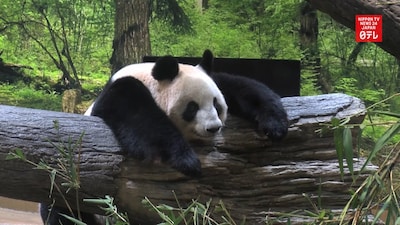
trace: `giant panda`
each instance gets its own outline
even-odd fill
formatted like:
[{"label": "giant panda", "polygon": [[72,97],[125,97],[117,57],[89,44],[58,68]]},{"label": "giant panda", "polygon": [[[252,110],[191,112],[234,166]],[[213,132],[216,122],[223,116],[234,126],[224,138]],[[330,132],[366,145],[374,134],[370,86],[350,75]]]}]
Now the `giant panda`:
[{"label": "giant panda", "polygon": [[[99,96],[84,115],[101,117],[112,130],[122,149],[130,156],[143,161],[150,162],[158,160],[169,165],[187,176],[196,177],[201,176],[201,164],[195,153],[188,143],[188,140],[213,138],[222,129],[228,112],[251,121],[257,125],[257,130],[268,136],[271,140],[280,140],[287,134],[288,124],[287,114],[280,101],[280,97],[265,85],[249,78],[222,73],[216,73],[212,72],[213,60],[213,53],[207,49],[203,55],[201,62],[196,66],[178,63],[176,59],[170,56],[161,57],[154,63],[142,63],[129,65],[116,72],[110,79]],[[41,204],[42,219],[49,217],[47,205]],[[50,216],[55,222],[58,214],[54,213]]]}]

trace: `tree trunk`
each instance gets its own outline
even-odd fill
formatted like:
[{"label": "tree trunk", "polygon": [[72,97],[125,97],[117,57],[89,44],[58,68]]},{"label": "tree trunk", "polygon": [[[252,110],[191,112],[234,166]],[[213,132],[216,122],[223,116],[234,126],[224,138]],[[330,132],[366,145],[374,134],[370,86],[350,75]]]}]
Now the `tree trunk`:
[{"label": "tree trunk", "polygon": [[[222,200],[235,220],[240,221],[245,215],[247,224],[265,224],[266,215],[270,218],[276,212],[285,212],[312,208],[309,200],[316,202],[320,199],[324,209],[342,208],[349,199],[349,188],[359,186],[361,178],[354,184],[349,172],[345,169],[345,177],[341,179],[332,136],[332,132],[317,133],[325,124],[330,123],[332,117],[345,118],[352,116],[352,122],[359,123],[363,120],[365,108],[361,100],[342,94],[332,94],[308,97],[289,97],[282,100],[292,124],[287,138],[282,143],[273,143],[265,137],[257,135],[254,131],[254,124],[230,116],[222,133],[211,143],[192,143],[202,163],[203,177],[199,179],[190,179],[165,165],[141,163],[133,159],[125,158],[111,132],[100,118],[63,113],[6,106],[0,106],[0,187],[0,195],[8,197],[39,202],[48,201],[50,184],[49,175],[19,160],[5,160],[6,154],[20,148],[28,159],[35,162],[44,161],[56,168],[61,156],[50,142],[58,146],[63,143],[76,143],[84,131],[83,142],[77,144],[79,151],[75,153],[78,161],[81,186],[80,191],[80,198],[95,198],[107,195],[115,196],[120,210],[128,212],[131,217],[131,222],[139,222],[143,224],[156,224],[160,218],[141,203],[146,196],[155,204],[165,204],[176,206],[175,194],[183,207],[195,198],[204,203],[212,198],[213,204]],[[82,204],[81,208],[86,211],[99,212],[98,205]],[[357,174],[365,160],[355,158],[354,167]],[[69,202],[74,204],[75,196],[70,192],[66,196]],[[376,167],[369,166],[361,179]],[[53,128],[55,119],[59,125],[59,130]],[[62,200],[57,199],[57,204],[63,204]]]},{"label": "tree trunk", "polygon": [[354,30],[355,28],[355,15],[360,14],[381,14],[383,23],[383,42],[376,44],[386,51],[394,56],[398,59],[400,59],[400,50],[399,46],[400,38],[400,2],[396,1],[362,0],[307,0],[311,5],[317,9],[327,14],[340,23]]},{"label": "tree trunk", "polygon": [[150,1],[146,0],[115,0],[115,5],[116,9],[115,16],[114,29],[113,52],[110,61],[112,68],[112,73],[114,73],[124,66],[129,64],[141,62],[143,56],[152,54],[151,53],[149,30]]},{"label": "tree trunk", "polygon": [[316,9],[310,5],[306,0],[300,6],[300,29],[299,33],[300,37],[300,46],[302,53],[302,57],[301,62],[302,70],[307,70],[317,79],[316,86],[324,93],[328,93],[332,91],[332,88],[328,78],[324,77],[321,71],[321,65],[320,54],[318,46],[318,20],[317,16]]},{"label": "tree trunk", "polygon": [[[346,62],[346,67],[352,67],[356,62],[358,56],[361,51],[365,45],[365,42],[360,42],[358,43],[357,43],[351,52]],[[346,75],[348,74],[346,73],[345,73]]]}]

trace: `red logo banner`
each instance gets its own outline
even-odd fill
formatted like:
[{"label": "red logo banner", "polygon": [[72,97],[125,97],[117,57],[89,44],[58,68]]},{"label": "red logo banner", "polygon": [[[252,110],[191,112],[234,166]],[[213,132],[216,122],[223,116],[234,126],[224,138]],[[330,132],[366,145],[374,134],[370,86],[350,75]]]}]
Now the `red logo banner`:
[{"label": "red logo banner", "polygon": [[356,41],[359,42],[382,42],[382,15],[356,15],[355,20],[355,27]]}]

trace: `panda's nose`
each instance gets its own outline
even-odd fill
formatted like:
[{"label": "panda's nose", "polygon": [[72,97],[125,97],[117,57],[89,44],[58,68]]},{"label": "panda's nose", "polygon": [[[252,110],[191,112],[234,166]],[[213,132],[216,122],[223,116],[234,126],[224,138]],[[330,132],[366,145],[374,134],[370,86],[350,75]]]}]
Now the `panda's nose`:
[{"label": "panda's nose", "polygon": [[213,134],[219,132],[221,128],[221,126],[214,126],[216,127],[212,127],[205,129],[208,131],[206,132],[213,133]]}]

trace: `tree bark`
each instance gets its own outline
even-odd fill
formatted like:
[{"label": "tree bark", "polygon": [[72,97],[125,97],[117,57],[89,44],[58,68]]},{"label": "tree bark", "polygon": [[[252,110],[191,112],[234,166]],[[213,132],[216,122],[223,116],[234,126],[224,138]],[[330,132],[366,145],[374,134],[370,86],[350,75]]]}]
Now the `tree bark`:
[{"label": "tree bark", "polygon": [[383,0],[385,1],[371,0],[366,1],[364,0],[307,0],[310,4],[319,10],[327,14],[340,23],[354,30],[355,28],[355,15],[360,14],[381,14],[383,23],[383,42],[376,44],[386,51],[394,56],[398,59],[400,59],[400,48],[397,46],[400,41],[400,3],[397,1],[393,1]]},{"label": "tree bark", "polygon": [[319,49],[318,44],[318,21],[316,9],[305,0],[300,6],[300,28],[299,32],[300,38],[300,48],[302,52],[302,56],[301,60],[302,70],[306,70],[310,71],[317,80],[316,84],[318,89],[319,89],[324,93],[330,93],[332,90],[332,88],[328,78],[323,76],[325,75],[321,71],[321,61]]},{"label": "tree bark", "polygon": [[[354,65],[356,62],[358,56],[361,51],[365,45],[365,42],[360,42],[356,44],[356,45],[351,52],[346,62],[346,67],[350,67]],[[347,74],[347,73],[348,72],[344,73]]]},{"label": "tree bark", "polygon": [[[321,197],[322,207],[331,209],[343,207],[350,197],[348,190],[354,184],[349,172],[345,169],[344,181],[340,176],[332,132],[317,133],[325,124],[329,124],[332,117],[345,118],[352,116],[352,122],[359,123],[364,119],[365,107],[359,99],[342,94],[332,94],[309,97],[290,97],[281,99],[292,123],[288,136],[283,142],[275,143],[254,132],[254,124],[230,116],[222,133],[211,143],[192,143],[202,163],[203,177],[199,179],[191,179],[162,164],[146,164],[126,157],[120,150],[111,132],[100,118],[63,113],[6,106],[0,106],[0,187],[0,195],[8,197],[39,202],[50,201],[49,196],[50,181],[47,173],[35,169],[20,160],[5,160],[5,156],[16,149],[21,149],[29,160],[37,162],[41,160],[56,168],[60,156],[49,141],[57,145],[70,142],[75,143],[84,132],[83,140],[75,157],[79,158],[80,186],[80,199],[103,197],[107,195],[115,196],[120,209],[132,216],[131,221],[143,224],[156,224],[159,220],[155,213],[142,205],[142,200],[146,196],[155,204],[176,205],[175,193],[182,206],[196,198],[203,203],[211,199],[215,203],[222,200],[235,220],[240,221],[245,215],[249,224],[261,224],[265,217],[273,212],[288,212],[312,207],[304,194],[314,201]],[[82,210],[99,213],[98,206],[82,204]],[[355,160],[354,170],[358,172],[365,160],[361,158]],[[71,192],[65,196],[74,205],[75,196]],[[374,167],[370,165],[361,177],[365,177]],[[58,131],[53,127],[55,119],[59,125]],[[63,203],[58,199],[57,204]],[[55,198],[60,197],[54,193]]]},{"label": "tree bark", "polygon": [[115,5],[116,9],[115,16],[114,29],[113,52],[110,61],[112,68],[112,74],[114,73],[124,66],[129,64],[141,62],[143,56],[151,54],[150,40],[149,31],[150,1],[146,0],[115,0]]}]

